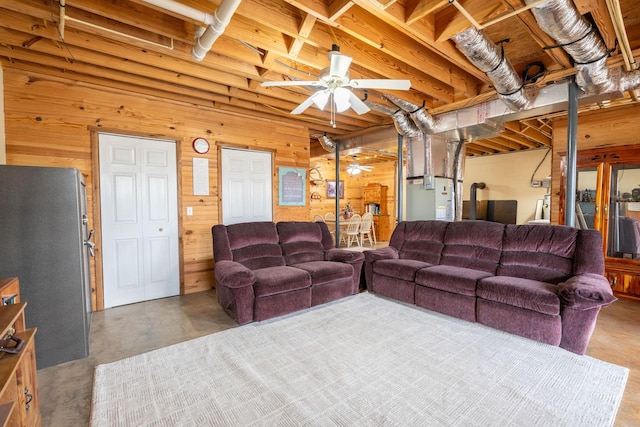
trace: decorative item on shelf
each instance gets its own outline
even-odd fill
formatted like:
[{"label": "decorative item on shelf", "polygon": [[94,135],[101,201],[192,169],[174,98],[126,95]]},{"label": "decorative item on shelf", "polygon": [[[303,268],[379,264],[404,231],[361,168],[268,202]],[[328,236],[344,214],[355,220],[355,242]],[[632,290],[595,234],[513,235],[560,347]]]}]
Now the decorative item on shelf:
[{"label": "decorative item on shelf", "polygon": [[353,215],[354,213],[352,207],[350,206],[350,202],[347,202],[346,206],[341,210],[341,216],[345,219],[350,219]]},{"label": "decorative item on shelf", "polygon": [[321,199],[321,195],[317,192],[312,192],[310,196],[311,199],[314,200],[319,200]]}]

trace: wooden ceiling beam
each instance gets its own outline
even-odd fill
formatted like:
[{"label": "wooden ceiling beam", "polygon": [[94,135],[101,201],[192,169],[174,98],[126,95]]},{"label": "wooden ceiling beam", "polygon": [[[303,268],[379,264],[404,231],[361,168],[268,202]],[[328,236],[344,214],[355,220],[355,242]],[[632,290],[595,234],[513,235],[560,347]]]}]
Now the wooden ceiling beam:
[{"label": "wooden ceiling beam", "polygon": [[[448,40],[455,35],[474,26],[453,4],[435,13],[436,31],[436,42]],[[467,1],[463,3],[454,0],[465,9],[467,13],[473,17],[477,23],[482,23],[509,11],[503,4],[494,0],[485,0]]]},{"label": "wooden ceiling beam", "polygon": [[505,129],[507,129],[533,141],[541,145],[550,146],[552,142],[551,137],[541,132],[536,128],[529,125],[520,123],[521,122],[511,122],[505,123]]},{"label": "wooden ceiling beam", "polygon": [[524,147],[522,145],[517,143],[510,140],[504,139],[499,136],[496,138],[487,138],[480,141],[490,147],[495,148],[501,151],[515,151],[520,150]]},{"label": "wooden ceiling beam", "polygon": [[485,74],[470,64],[468,60],[455,46],[451,41],[436,42],[435,37],[435,15],[431,14],[423,19],[416,21],[411,24],[406,24],[406,12],[404,6],[397,2],[384,9],[381,9],[373,5],[370,0],[352,0],[358,5],[365,10],[382,21],[391,24],[401,32],[422,43],[425,47],[442,56],[471,75],[475,77],[480,81],[489,82]]},{"label": "wooden ceiling beam", "polygon": [[434,12],[440,8],[448,4],[450,0],[409,0],[405,6],[406,16],[406,23],[410,25],[417,21]]},{"label": "wooden ceiling beam", "polygon": [[501,137],[518,143],[525,147],[532,148],[538,148],[538,144],[529,140],[529,139],[514,132],[510,131],[505,131],[500,134]]}]

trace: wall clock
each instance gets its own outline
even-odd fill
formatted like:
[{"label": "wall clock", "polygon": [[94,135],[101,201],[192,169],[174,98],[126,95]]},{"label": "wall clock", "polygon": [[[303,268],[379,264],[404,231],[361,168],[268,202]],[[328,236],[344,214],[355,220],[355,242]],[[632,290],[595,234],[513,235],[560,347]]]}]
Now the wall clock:
[{"label": "wall clock", "polygon": [[201,138],[198,138],[194,139],[192,144],[194,151],[200,154],[204,154],[208,152],[210,147],[210,145],[208,141],[204,138],[199,137]]}]

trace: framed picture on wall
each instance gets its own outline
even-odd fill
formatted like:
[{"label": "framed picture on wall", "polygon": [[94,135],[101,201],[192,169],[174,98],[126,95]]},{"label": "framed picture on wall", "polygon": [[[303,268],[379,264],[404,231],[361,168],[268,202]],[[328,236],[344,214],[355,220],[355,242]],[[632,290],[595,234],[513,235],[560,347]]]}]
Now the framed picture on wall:
[{"label": "framed picture on wall", "polygon": [[327,198],[336,198],[336,196],[341,199],[344,198],[344,181],[340,180],[336,186],[336,180],[328,180],[327,183]]}]

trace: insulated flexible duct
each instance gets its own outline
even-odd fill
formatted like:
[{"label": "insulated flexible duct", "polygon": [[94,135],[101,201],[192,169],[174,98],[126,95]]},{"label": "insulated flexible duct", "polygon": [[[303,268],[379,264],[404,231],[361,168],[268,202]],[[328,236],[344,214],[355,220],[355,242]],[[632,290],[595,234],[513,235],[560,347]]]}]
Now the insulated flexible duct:
[{"label": "insulated flexible duct", "polygon": [[514,111],[519,111],[528,107],[530,103],[530,99],[525,92],[521,78],[516,72],[511,64],[505,56],[503,50],[489,39],[484,32],[473,27],[456,35],[452,38],[458,48],[477,68],[486,73],[501,98],[510,109]]},{"label": "insulated flexible duct", "polygon": [[[609,52],[603,41],[592,25],[581,15],[571,0],[551,0],[531,9],[533,14],[541,29],[551,37],[572,57],[576,64],[576,83],[587,94],[600,94],[612,92],[619,89],[619,78],[612,78],[606,63]],[[527,5],[534,0],[526,0]]]},{"label": "insulated flexible duct", "polygon": [[384,96],[387,100],[408,113],[410,117],[419,129],[426,134],[432,134],[435,128],[435,122],[432,116],[428,114],[424,106],[417,105],[391,95],[385,94]]},{"label": "insulated flexible duct", "polygon": [[421,131],[402,109],[395,110],[389,107],[366,100],[363,102],[373,110],[387,114],[392,118],[397,131],[401,135],[407,137],[414,137],[419,135]]}]

